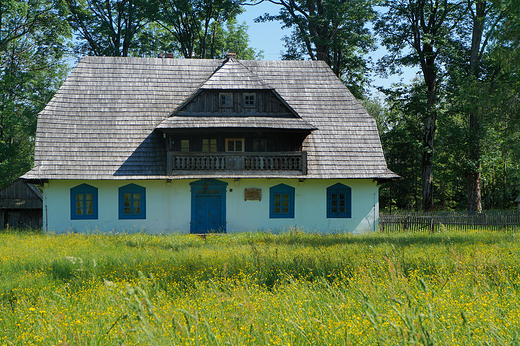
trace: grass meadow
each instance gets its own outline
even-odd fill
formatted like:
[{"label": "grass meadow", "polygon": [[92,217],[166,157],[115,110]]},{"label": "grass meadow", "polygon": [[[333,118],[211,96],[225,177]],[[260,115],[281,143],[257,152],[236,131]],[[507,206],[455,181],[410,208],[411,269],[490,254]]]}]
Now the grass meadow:
[{"label": "grass meadow", "polygon": [[204,239],[194,235],[98,234],[71,234],[61,235],[15,232],[0,233],[0,345],[346,345],[519,345],[520,317],[520,232],[458,231],[446,230],[435,234],[407,233],[353,235],[343,234],[324,235],[295,231],[279,234],[255,233],[210,235]]}]

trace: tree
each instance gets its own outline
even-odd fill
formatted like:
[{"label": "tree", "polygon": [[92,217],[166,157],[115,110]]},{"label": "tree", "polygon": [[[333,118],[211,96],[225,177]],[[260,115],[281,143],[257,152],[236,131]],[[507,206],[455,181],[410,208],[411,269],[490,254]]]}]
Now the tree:
[{"label": "tree", "polygon": [[465,135],[464,172],[467,189],[467,208],[470,213],[480,213],[482,209],[482,194],[481,190],[483,143],[485,139],[487,130],[494,126],[498,119],[511,112],[508,108],[513,104],[509,102],[519,95],[510,92],[514,89],[514,80],[518,71],[511,71],[512,62],[507,56],[517,56],[518,52],[513,49],[504,36],[500,37],[499,29],[504,28],[505,21],[509,22],[517,16],[518,7],[511,4],[486,0],[469,0],[464,3],[465,9],[464,21],[460,27],[460,32],[453,42],[453,47],[447,64],[449,75],[449,98],[452,105],[452,112],[462,114],[466,117]]},{"label": "tree", "polygon": [[376,30],[382,38],[383,45],[391,52],[379,62],[383,70],[397,71],[400,66],[420,66],[424,82],[427,106],[423,116],[422,166],[422,210],[427,211],[432,210],[434,205],[433,186],[433,167],[434,147],[437,116],[438,89],[440,81],[441,61],[444,57],[443,53],[461,18],[460,3],[449,0],[387,0],[384,5],[386,11],[377,21],[375,25]]},{"label": "tree", "polygon": [[210,52],[213,52],[209,58],[218,59],[223,59],[227,53],[231,52],[235,53],[238,59],[245,60],[253,60],[262,58],[262,51],[256,52],[253,48],[249,46],[249,37],[247,33],[248,27],[245,22],[238,24],[236,20],[233,19],[228,21],[225,28],[221,28],[221,26],[216,23],[213,24],[218,27],[211,30],[215,30],[214,39],[211,45]]},{"label": "tree", "polygon": [[69,12],[68,21],[80,43],[76,44],[75,51],[78,56],[88,55],[105,56],[123,56],[136,55],[143,52],[139,51],[139,42],[136,38],[142,33],[150,22],[150,16],[157,11],[157,2],[142,0],[66,0]]},{"label": "tree", "polygon": [[222,29],[223,24],[234,19],[242,10],[239,2],[235,0],[159,0],[159,10],[154,17],[155,20],[173,40],[176,44],[174,48],[179,54],[185,58],[210,58],[216,54],[215,49],[215,42],[218,31]]},{"label": "tree", "polygon": [[361,97],[368,83],[368,65],[364,55],[374,49],[374,40],[366,25],[375,15],[371,0],[268,0],[272,3],[280,6],[280,11],[278,15],[265,14],[255,20],[260,21],[271,21],[276,20],[284,23],[283,27],[292,29],[291,36],[285,38],[287,51],[282,58],[286,59],[300,59],[323,60],[332,68],[333,72],[344,80],[355,96]]},{"label": "tree", "polygon": [[63,19],[63,9],[60,4],[49,0],[5,0],[0,3],[0,162],[0,189],[30,169],[32,165],[33,146],[36,127],[37,114],[50,99],[61,83],[67,69],[62,60],[71,30]]}]

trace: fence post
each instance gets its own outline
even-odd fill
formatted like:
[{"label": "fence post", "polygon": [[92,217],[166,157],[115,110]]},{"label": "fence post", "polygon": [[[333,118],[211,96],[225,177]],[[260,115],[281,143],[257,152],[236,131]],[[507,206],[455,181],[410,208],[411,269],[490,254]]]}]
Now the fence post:
[{"label": "fence post", "polygon": [[430,233],[432,233],[433,234],[435,230],[434,229],[434,219],[432,216],[430,223]]}]

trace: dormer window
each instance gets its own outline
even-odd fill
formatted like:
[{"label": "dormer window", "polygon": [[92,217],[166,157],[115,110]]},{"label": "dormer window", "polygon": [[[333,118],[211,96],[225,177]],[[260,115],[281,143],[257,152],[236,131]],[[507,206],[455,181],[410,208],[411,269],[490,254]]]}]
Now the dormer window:
[{"label": "dormer window", "polygon": [[255,107],[256,105],[256,94],[254,93],[244,93],[244,107],[249,107],[247,108]]},{"label": "dormer window", "polygon": [[233,94],[231,93],[219,93],[219,107],[232,107],[233,97],[232,98]]}]

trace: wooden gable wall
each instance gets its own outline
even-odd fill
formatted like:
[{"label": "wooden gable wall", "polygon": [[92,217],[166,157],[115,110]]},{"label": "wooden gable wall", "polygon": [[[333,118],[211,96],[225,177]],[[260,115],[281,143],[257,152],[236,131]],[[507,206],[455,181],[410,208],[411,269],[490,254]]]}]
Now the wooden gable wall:
[{"label": "wooden gable wall", "polygon": [[[250,115],[254,113],[265,115],[270,115],[280,117],[294,116],[287,106],[285,106],[271,90],[258,90],[254,91],[242,90],[204,90],[187,104],[177,115],[191,115],[213,113],[233,113],[245,115]],[[233,102],[231,107],[222,107],[219,103],[219,93],[227,93],[232,94],[232,100]],[[244,105],[244,93],[248,94],[255,93],[255,107],[248,107]]]}]

